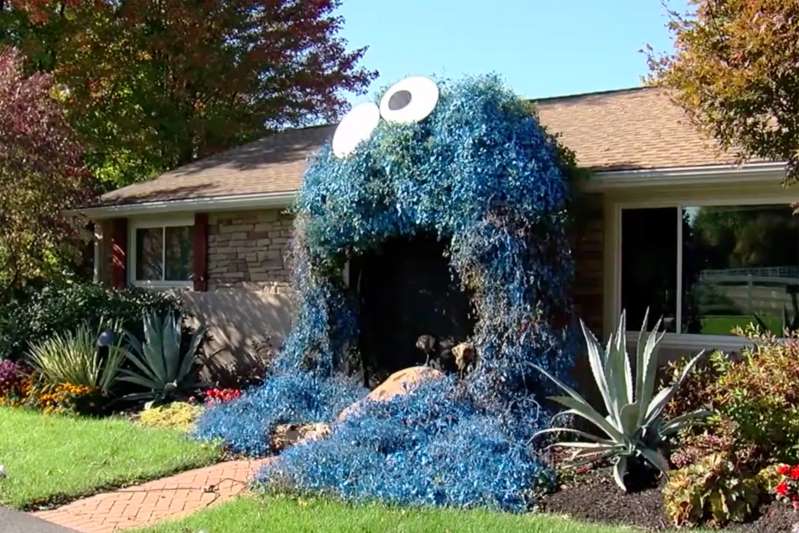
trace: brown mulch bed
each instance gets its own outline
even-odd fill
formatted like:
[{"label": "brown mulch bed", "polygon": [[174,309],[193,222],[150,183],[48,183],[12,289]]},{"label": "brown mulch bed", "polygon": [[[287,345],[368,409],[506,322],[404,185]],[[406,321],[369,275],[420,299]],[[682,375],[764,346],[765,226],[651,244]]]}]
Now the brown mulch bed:
[{"label": "brown mulch bed", "polygon": [[544,497],[538,502],[543,511],[556,514],[564,514],[577,519],[608,524],[631,525],[652,531],[667,529],[671,525],[663,510],[663,500],[660,488],[651,488],[635,492],[623,493],[609,476],[591,476],[591,478]]},{"label": "brown mulch bed", "polygon": [[[609,474],[604,476],[596,472],[557,492],[543,496],[539,503],[540,509],[548,513],[567,515],[574,518],[597,523],[635,526],[648,531],[674,530],[664,511],[661,487],[655,487],[629,493],[625,493],[618,488]],[[773,502],[762,507],[754,521],[744,524],[730,526],[725,530],[758,533],[793,533],[792,528],[795,524],[799,525],[799,513],[781,502]]]}]

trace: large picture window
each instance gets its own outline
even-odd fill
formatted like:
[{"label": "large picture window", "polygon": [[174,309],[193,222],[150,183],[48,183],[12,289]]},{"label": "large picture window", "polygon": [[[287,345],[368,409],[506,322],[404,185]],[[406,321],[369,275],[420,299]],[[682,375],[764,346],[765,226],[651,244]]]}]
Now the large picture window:
[{"label": "large picture window", "polygon": [[158,286],[177,286],[188,285],[192,279],[193,267],[193,225],[147,225],[134,227],[132,234],[134,241],[133,245],[134,255],[132,278],[134,284]]},{"label": "large picture window", "polygon": [[799,313],[799,221],[789,206],[777,205],[730,206],[685,206],[681,207],[622,210],[621,298],[631,326],[641,324],[644,311],[649,305],[653,317],[663,316],[668,331],[685,334],[730,335],[735,328],[753,323],[775,334],[781,334],[787,328],[795,327]]}]

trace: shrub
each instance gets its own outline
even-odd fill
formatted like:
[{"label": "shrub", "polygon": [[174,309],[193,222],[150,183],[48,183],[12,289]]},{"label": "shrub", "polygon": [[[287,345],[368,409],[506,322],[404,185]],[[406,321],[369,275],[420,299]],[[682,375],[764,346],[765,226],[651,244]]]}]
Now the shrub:
[{"label": "shrub", "polygon": [[330,437],[289,448],[263,470],[258,479],[272,490],[305,491],[328,491],[350,500],[369,500],[375,498],[402,505],[473,506],[480,505],[515,511],[526,511],[541,483],[551,482],[549,475],[527,445],[509,438],[500,418],[485,413],[452,378],[420,385],[412,394],[397,396],[387,402],[365,402],[360,410],[336,425]]},{"label": "shrub", "polygon": [[667,437],[678,432],[693,420],[706,416],[707,411],[699,410],[681,414],[669,420],[663,419],[662,412],[702,354],[697,355],[685,367],[676,382],[655,394],[655,377],[658,365],[657,348],[662,336],[659,331],[660,321],[648,336],[644,337],[647,320],[646,315],[638,341],[635,377],[633,376],[626,346],[625,316],[622,312],[617,333],[609,337],[607,351],[603,349],[593,334],[581,323],[586,342],[591,371],[603,401],[606,415],[602,414],[577,392],[543,369],[538,369],[565,392],[566,396],[554,396],[549,398],[569,409],[563,413],[581,416],[605,435],[599,437],[577,429],[561,427],[542,430],[537,435],[553,433],[572,433],[585,440],[558,442],[552,446],[575,449],[569,461],[579,463],[608,459],[614,461],[613,477],[621,489],[626,490],[625,477],[629,468],[646,463],[663,472],[669,471],[669,463],[660,451]]},{"label": "shrub", "polygon": [[139,423],[145,426],[150,427],[174,429],[186,432],[190,431],[203,411],[202,407],[198,405],[185,402],[173,402],[167,405],[152,407],[143,410],[139,416]]},{"label": "shrub", "polygon": [[177,296],[161,291],[149,291],[141,289],[109,290],[92,283],[69,282],[49,285],[36,289],[30,289],[20,297],[0,307],[0,359],[6,357],[19,358],[27,351],[29,342],[39,342],[58,332],[72,331],[86,322],[94,329],[104,320],[118,322],[120,327],[138,334],[141,328],[141,317],[144,312],[154,312],[161,314],[180,311],[181,305]]},{"label": "shrub", "polygon": [[329,421],[335,417],[340,411],[365,395],[366,391],[353,381],[321,378],[307,373],[298,373],[269,377],[261,387],[250,389],[240,398],[231,402],[218,405],[206,411],[198,422],[196,434],[201,438],[209,440],[223,439],[231,451],[253,455],[265,455],[269,450],[269,436],[276,425],[284,423],[295,423],[300,424]]},{"label": "shrub", "polygon": [[667,513],[677,526],[695,526],[705,521],[714,526],[723,526],[729,522],[743,522],[756,510],[761,494],[761,487],[753,477],[742,477],[735,469],[733,464],[721,454],[714,454],[704,458],[697,463],[675,471],[670,476],[663,493]]},{"label": "shrub", "polygon": [[756,336],[751,338],[755,343],[753,347],[744,349],[739,360],[726,360],[719,378],[710,388],[713,405],[720,414],[736,423],[741,438],[759,448],[774,460],[788,462],[799,462],[799,369],[799,338],[792,337],[783,341],[770,336]]},{"label": "shrub", "polygon": [[87,324],[81,325],[73,332],[57,333],[45,340],[32,345],[28,357],[28,361],[46,383],[53,385],[66,384],[85,387],[107,395],[117,379],[125,354],[121,347],[121,339],[107,348],[107,353],[103,356],[98,347],[98,337],[108,326],[102,321],[97,330],[93,332]]},{"label": "shrub", "polygon": [[21,394],[21,389],[24,382],[25,378],[29,371],[23,364],[9,360],[2,360],[0,363],[0,402],[6,399],[18,398]]},{"label": "shrub", "polygon": [[125,398],[131,400],[146,400],[158,403],[188,395],[196,385],[196,370],[195,366],[198,362],[199,348],[206,332],[202,328],[191,335],[184,350],[181,342],[182,338],[181,319],[170,313],[166,314],[162,317],[154,313],[147,313],[143,320],[143,343],[131,334],[125,335],[128,346],[126,356],[133,366],[121,369],[119,380],[143,387],[146,391],[128,394]]}]

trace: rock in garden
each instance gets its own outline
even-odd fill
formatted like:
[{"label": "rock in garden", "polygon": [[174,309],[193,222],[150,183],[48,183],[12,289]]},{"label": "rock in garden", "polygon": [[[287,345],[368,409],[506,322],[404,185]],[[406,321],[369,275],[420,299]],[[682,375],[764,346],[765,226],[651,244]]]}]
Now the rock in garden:
[{"label": "rock in garden", "polygon": [[444,378],[444,374],[440,371],[426,366],[415,366],[398,371],[388,377],[385,381],[372,391],[364,398],[354,403],[346,408],[338,415],[337,420],[341,421],[347,418],[357,411],[362,403],[366,401],[381,402],[388,401],[399,395],[404,395],[409,393],[416,389],[420,384]]},{"label": "rock in garden", "polygon": [[291,446],[325,438],[330,434],[330,426],[325,423],[313,423],[311,424],[282,424],[276,426],[270,437],[270,442],[271,448],[274,452],[278,452]]}]

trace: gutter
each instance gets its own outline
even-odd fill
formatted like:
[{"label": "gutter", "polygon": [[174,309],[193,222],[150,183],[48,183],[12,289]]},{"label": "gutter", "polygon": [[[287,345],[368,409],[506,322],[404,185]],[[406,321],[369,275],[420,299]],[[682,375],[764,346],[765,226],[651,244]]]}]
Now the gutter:
[{"label": "gutter", "polygon": [[77,211],[90,218],[96,220],[111,218],[144,215],[153,215],[169,213],[208,212],[270,208],[287,208],[293,205],[296,200],[298,191],[285,191],[274,193],[264,193],[180,199],[176,200],[144,202],[84,208]]},{"label": "gutter", "polygon": [[711,165],[688,167],[681,167],[595,172],[579,187],[586,192],[600,192],[616,190],[671,186],[706,186],[764,182],[785,179],[785,162],[758,162],[739,165]]}]

